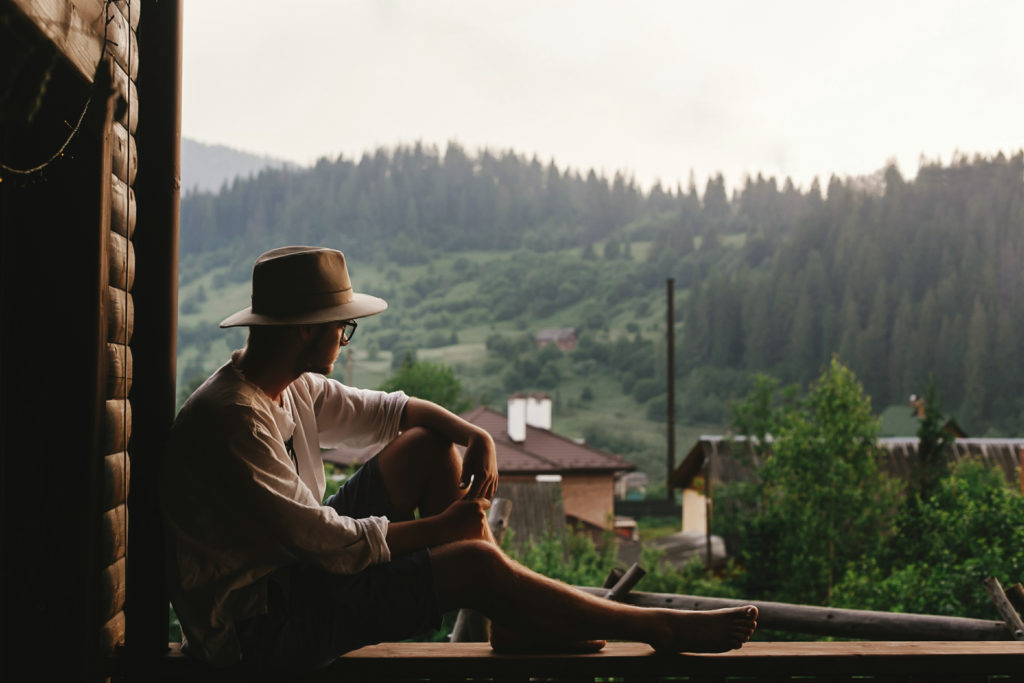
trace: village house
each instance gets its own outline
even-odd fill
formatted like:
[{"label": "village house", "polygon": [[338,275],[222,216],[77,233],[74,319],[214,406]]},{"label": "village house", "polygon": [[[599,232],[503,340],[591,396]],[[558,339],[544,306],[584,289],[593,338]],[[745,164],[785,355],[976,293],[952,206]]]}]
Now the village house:
[{"label": "village house", "polygon": [[574,351],[577,347],[577,336],[574,328],[552,328],[550,329],[543,329],[536,333],[535,338],[538,348],[541,349],[550,344],[554,344],[562,351]]},{"label": "village house", "polygon": [[[708,495],[713,500],[714,485],[747,480],[753,477],[758,461],[752,442],[746,438],[715,435],[700,436],[671,476],[668,484],[674,488],[681,489],[683,498],[682,527],[684,531],[706,531],[707,521]],[[1017,484],[1024,493],[1024,439],[956,438],[947,453],[947,459],[950,464],[963,460],[973,458],[998,471],[1012,484]],[[918,442],[917,437],[884,437],[878,439],[878,445],[885,453],[881,466],[894,477],[910,478]]]},{"label": "village house", "polygon": [[616,478],[636,468],[620,456],[604,452],[551,431],[552,402],[548,395],[514,395],[509,398],[507,415],[487,407],[479,407],[463,414],[463,418],[489,432],[495,441],[500,478],[498,495],[502,495],[501,484],[546,481],[559,481],[563,511],[568,522],[596,531],[618,529],[626,535],[631,535],[636,524],[632,520],[615,518],[614,507]]}]

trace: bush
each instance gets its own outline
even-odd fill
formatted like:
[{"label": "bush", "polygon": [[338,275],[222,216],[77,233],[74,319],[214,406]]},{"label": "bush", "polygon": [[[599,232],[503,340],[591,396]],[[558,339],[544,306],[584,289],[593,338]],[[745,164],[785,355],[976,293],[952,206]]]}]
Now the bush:
[{"label": "bush", "polygon": [[980,618],[993,618],[993,606],[981,580],[993,575],[1005,584],[1018,582],[1024,569],[1024,529],[1019,522],[1024,516],[1024,496],[1009,487],[1001,475],[979,462],[970,461],[959,464],[950,475],[941,480],[934,494],[925,501],[911,497],[902,505],[883,550],[875,556],[863,558],[852,567],[836,590],[836,604],[854,606],[858,608],[940,614]]}]

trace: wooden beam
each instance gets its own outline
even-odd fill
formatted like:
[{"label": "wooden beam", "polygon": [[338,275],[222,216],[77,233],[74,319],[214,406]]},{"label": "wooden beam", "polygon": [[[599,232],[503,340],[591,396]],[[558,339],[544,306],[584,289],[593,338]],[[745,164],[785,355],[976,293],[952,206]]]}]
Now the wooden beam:
[{"label": "wooden beam", "polygon": [[[755,604],[759,610],[758,622],[759,628],[814,635],[876,640],[1008,640],[1009,636],[1002,622],[967,618],[857,610],[780,603],[658,593],[633,592],[624,597],[623,602],[648,607],[662,607],[687,610],[704,610]],[[605,588],[579,587],[583,591],[603,596]]]},{"label": "wooden beam", "polygon": [[92,82],[104,48],[104,0],[9,0],[44,36],[50,40],[58,51],[65,56],[87,82]]},{"label": "wooden beam", "polygon": [[1006,628],[1014,640],[1024,640],[1024,624],[1004,592],[998,579],[994,577],[987,577],[983,582],[993,601],[999,614],[1003,617]]},{"label": "wooden beam", "polygon": [[163,528],[156,497],[158,474],[175,409],[178,239],[180,186],[182,0],[146,0],[140,9],[144,20],[139,23],[138,98],[142,116],[137,139],[138,176],[135,188],[138,195],[138,231],[133,235],[136,264],[134,293],[138,323],[133,341],[133,408],[135,422],[130,450],[132,459],[128,546],[126,647],[137,653],[165,652],[167,646],[168,600],[164,579]]}]

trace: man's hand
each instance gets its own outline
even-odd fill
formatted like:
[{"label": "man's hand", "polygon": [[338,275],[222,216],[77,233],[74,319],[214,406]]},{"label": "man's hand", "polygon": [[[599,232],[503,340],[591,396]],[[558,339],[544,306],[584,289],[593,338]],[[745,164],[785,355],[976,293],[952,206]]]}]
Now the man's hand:
[{"label": "man's hand", "polygon": [[466,499],[453,502],[439,517],[441,532],[447,542],[452,542],[460,540],[484,540],[493,541],[486,512],[492,506],[489,500],[481,498]]},{"label": "man's hand", "polygon": [[469,489],[465,495],[465,499],[492,499],[497,489],[498,475],[495,450],[493,439],[485,432],[481,431],[470,438],[465,451],[463,459],[460,486]]}]

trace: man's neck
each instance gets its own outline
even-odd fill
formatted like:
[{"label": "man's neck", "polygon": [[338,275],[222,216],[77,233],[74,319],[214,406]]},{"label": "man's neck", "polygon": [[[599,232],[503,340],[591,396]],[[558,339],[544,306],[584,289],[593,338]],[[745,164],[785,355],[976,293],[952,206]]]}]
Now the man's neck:
[{"label": "man's neck", "polygon": [[248,381],[256,385],[275,403],[280,405],[283,393],[289,384],[297,378],[292,363],[284,362],[284,358],[280,355],[271,356],[262,353],[257,349],[247,346],[238,358],[237,366]]}]

